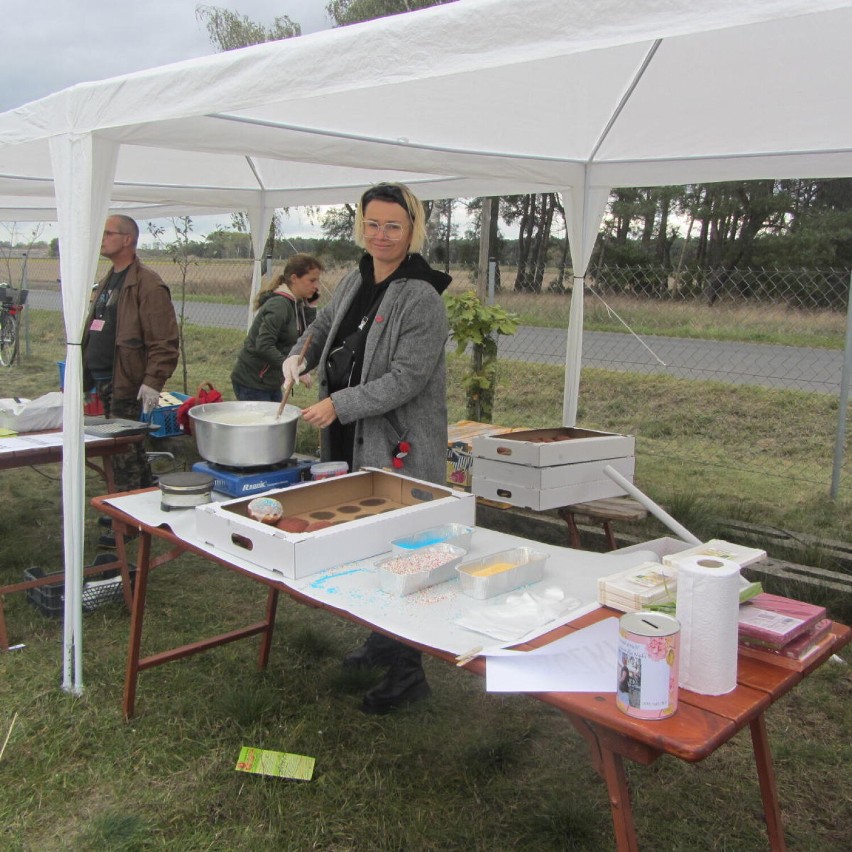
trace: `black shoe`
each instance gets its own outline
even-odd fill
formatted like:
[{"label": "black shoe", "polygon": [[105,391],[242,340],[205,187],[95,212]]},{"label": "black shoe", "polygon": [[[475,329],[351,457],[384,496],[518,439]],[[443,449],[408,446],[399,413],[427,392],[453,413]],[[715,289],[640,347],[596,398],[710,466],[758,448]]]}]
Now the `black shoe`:
[{"label": "black shoe", "polygon": [[406,649],[407,653],[400,653],[394,661],[384,679],[363,696],[362,711],[369,714],[383,715],[394,709],[429,697],[431,693],[421,662],[420,653]]},{"label": "black shoe", "polygon": [[107,516],[99,516],[97,520],[98,525],[106,528],[111,529],[112,527],[112,519]]},{"label": "black shoe", "polygon": [[342,667],[349,668],[387,667],[392,664],[400,649],[406,647],[396,640],[376,632],[370,634],[365,643],[345,656],[342,661]]}]

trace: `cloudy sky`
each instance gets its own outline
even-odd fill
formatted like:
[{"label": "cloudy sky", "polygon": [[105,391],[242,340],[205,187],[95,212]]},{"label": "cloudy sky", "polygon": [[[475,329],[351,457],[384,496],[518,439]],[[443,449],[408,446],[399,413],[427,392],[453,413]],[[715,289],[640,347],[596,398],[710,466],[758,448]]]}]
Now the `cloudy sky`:
[{"label": "cloudy sky", "polygon": [[195,10],[198,5],[218,6],[246,16],[254,22],[270,25],[275,17],[286,15],[301,25],[303,35],[332,26],[325,12],[326,0],[224,0],[203,4],[196,0],[144,0],[135,3],[110,0],[3,0],[0,33],[0,66],[2,70],[0,89],[0,111],[7,110],[80,82],[102,79],[216,52],[204,27],[196,18]]},{"label": "cloudy sky", "polygon": [[[152,67],[215,53],[204,26],[196,18],[195,10],[198,5],[220,6],[269,27],[276,16],[289,16],[307,34],[332,27],[325,10],[328,0],[213,0],[204,4],[198,0],[142,0],[132,3],[113,0],[0,0],[0,113],[81,82],[104,79]],[[302,208],[291,208],[280,224],[285,237],[318,235],[319,229]],[[219,227],[230,227],[229,215],[193,217],[194,236],[200,236]],[[0,238],[8,240],[10,227],[14,227],[17,239],[30,228],[20,223],[0,223]],[[39,224],[40,238],[48,240],[57,234],[55,224]],[[170,221],[158,219],[158,224],[166,228],[166,240],[174,239]],[[143,243],[150,243],[143,225]]]},{"label": "cloudy sky", "polygon": [[[0,86],[0,113],[81,82],[102,79],[216,52],[203,25],[196,19],[195,10],[198,5],[220,6],[269,27],[276,16],[286,15],[301,25],[303,35],[332,26],[325,12],[326,0],[225,0],[203,4],[197,0],[144,0],[134,3],[111,0],[1,0],[2,22],[0,29],[0,67],[3,71]],[[281,224],[285,236],[316,234],[318,230],[303,210],[294,208]],[[228,215],[198,217],[193,220],[196,236],[221,226],[229,227]],[[43,224],[41,238],[49,239],[56,234],[54,224]],[[0,237],[8,239],[9,224],[0,227]],[[167,228],[167,240],[173,237],[168,221],[159,223]]]}]

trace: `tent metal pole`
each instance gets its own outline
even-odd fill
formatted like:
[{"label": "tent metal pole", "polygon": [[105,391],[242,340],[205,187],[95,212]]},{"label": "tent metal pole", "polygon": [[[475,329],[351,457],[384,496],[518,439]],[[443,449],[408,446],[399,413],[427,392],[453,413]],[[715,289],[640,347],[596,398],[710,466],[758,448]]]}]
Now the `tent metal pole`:
[{"label": "tent metal pole", "polygon": [[657,504],[611,466],[606,465],[603,470],[606,475],[646,508],[665,525],[683,540],[693,544],[702,544],[701,540],[688,531]]},{"label": "tent metal pole", "polygon": [[850,380],[852,373],[852,272],[850,272],[850,282],[847,303],[847,323],[839,402],[837,434],[833,462],[830,496],[832,500],[836,500],[839,492],[840,476],[843,461],[846,429],[846,420],[849,400]]}]

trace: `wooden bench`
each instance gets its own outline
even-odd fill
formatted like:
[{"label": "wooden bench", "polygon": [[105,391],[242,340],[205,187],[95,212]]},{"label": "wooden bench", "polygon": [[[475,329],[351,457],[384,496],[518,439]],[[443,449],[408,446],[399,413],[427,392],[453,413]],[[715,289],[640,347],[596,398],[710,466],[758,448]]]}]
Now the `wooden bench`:
[{"label": "wooden bench", "polygon": [[582,517],[594,523],[600,523],[604,530],[610,550],[614,550],[618,547],[612,527],[613,521],[636,521],[644,519],[648,513],[642,504],[630,497],[622,496],[569,505],[558,509],[558,513],[568,525],[570,546],[576,549],[581,549],[580,533],[576,521],[576,517]]}]

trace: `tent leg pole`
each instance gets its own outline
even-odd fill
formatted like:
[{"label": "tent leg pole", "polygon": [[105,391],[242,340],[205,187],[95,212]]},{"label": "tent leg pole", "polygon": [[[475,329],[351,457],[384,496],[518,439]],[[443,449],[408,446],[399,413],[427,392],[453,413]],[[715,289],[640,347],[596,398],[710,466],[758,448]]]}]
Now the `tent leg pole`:
[{"label": "tent leg pole", "polygon": [[657,504],[611,466],[606,465],[603,470],[606,475],[646,508],[666,526],[682,539],[692,544],[702,544],[701,540],[688,531]]}]

